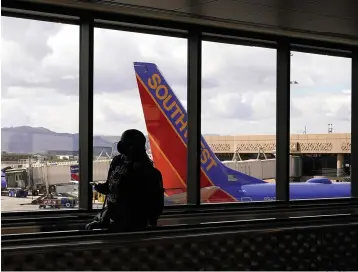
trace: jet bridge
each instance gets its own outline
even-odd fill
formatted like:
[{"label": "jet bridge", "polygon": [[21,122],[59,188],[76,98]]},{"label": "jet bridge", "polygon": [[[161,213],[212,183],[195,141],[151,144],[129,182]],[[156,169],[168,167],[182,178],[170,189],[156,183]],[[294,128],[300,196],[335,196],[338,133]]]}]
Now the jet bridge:
[{"label": "jet bridge", "polygon": [[[242,161],[242,160],[223,161],[223,164],[232,169],[263,180],[272,179],[276,179],[276,158],[272,159],[262,159],[264,160],[256,159]],[[290,155],[290,178],[298,178],[302,176],[302,159],[298,156],[294,156]]]}]

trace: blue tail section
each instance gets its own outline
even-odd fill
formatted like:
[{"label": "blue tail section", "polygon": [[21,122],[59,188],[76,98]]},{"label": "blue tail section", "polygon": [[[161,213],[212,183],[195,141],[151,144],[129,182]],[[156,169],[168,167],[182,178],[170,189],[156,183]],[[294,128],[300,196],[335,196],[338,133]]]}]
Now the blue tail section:
[{"label": "blue tail section", "polygon": [[[232,185],[234,184],[241,185],[259,184],[266,183],[265,181],[256,178],[234,170],[227,167],[219,160],[215,154],[211,149],[203,137],[201,137],[201,141],[202,149],[201,157],[202,169],[213,183],[216,186],[221,187],[225,187],[228,185]],[[206,161],[206,157],[210,159],[210,163],[203,163]],[[209,165],[215,165],[216,167],[211,170]]]}]

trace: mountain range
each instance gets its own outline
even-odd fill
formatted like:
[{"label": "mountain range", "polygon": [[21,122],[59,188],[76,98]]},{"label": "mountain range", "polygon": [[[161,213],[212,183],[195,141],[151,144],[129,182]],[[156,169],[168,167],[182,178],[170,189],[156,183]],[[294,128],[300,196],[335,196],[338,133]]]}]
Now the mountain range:
[{"label": "mountain range", "polygon": [[[58,133],[43,127],[20,126],[18,127],[7,127],[1,128],[1,151],[12,153],[29,153],[33,154],[38,153],[46,153],[50,151],[58,152],[59,151],[64,152],[69,151],[71,152],[79,150],[79,134],[63,133]],[[104,149],[108,150],[112,148],[116,142],[120,140],[121,136],[94,135],[93,140],[93,145],[97,150]],[[146,135],[147,142],[148,144],[148,138]]]},{"label": "mountain range", "polygon": [[[1,128],[1,151],[13,153],[46,153],[50,151],[79,151],[79,134],[63,133],[58,133],[42,127],[21,126],[19,127],[13,127]],[[118,136],[107,138],[104,136],[96,136],[93,137],[93,146],[97,148],[112,148],[114,142],[111,141],[114,139],[120,139],[120,136]]]}]

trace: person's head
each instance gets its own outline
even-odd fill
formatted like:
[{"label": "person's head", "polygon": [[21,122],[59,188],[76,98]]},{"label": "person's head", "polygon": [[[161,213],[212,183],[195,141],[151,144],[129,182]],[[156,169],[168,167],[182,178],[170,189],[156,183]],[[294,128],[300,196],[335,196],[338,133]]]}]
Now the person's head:
[{"label": "person's head", "polygon": [[134,129],[130,129],[125,131],[122,135],[120,140],[117,145],[117,149],[119,153],[129,158],[134,159],[141,157],[145,155],[146,155],[146,150],[145,146],[146,142],[146,139],[143,133],[138,130]]}]

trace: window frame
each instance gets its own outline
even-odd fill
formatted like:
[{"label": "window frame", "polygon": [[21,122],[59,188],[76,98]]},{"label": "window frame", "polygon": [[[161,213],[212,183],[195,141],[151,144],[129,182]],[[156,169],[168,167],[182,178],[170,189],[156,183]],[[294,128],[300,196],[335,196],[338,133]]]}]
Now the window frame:
[{"label": "window frame", "polygon": [[[188,131],[188,154],[196,154],[196,156],[188,156],[188,172],[187,176],[188,190],[188,205],[167,206],[166,210],[178,210],[192,206],[206,208],[200,202],[200,186],[198,176],[200,172],[201,98],[201,84],[198,78],[201,74],[201,46],[204,41],[275,48],[277,52],[276,129],[277,157],[276,172],[277,170],[276,203],[283,202],[297,203],[289,200],[288,172],[289,162],[290,120],[290,54],[291,50],[302,52],[352,58],[351,133],[351,162],[352,168],[351,177],[351,199],[338,199],[348,202],[358,198],[358,182],[352,182],[358,179],[358,157],[358,105],[358,86],[358,46],[340,42],[330,42],[313,39],[294,38],[262,33],[209,26],[202,26],[189,23],[138,17],[131,15],[118,14],[101,11],[87,11],[79,9],[53,6],[49,4],[2,0],[2,16],[79,25],[80,29],[80,106],[79,117],[81,121],[86,120],[79,128],[80,163],[80,209],[72,211],[61,211],[41,212],[41,214],[57,214],[93,212],[90,185],[82,180],[92,178],[93,166],[91,162],[93,131],[93,37],[94,28],[102,28],[165,36],[186,38],[188,43],[188,59],[187,63],[188,77],[188,119],[190,124]],[[265,205],[267,203],[253,203],[210,204],[211,207],[232,207],[237,205],[251,207]],[[313,203],[336,203],[337,199],[315,199],[303,202],[308,204]],[[20,212],[16,215],[39,214],[36,212]],[[13,214],[10,212],[2,212],[3,216]],[[272,205],[271,201],[266,205]]]}]

